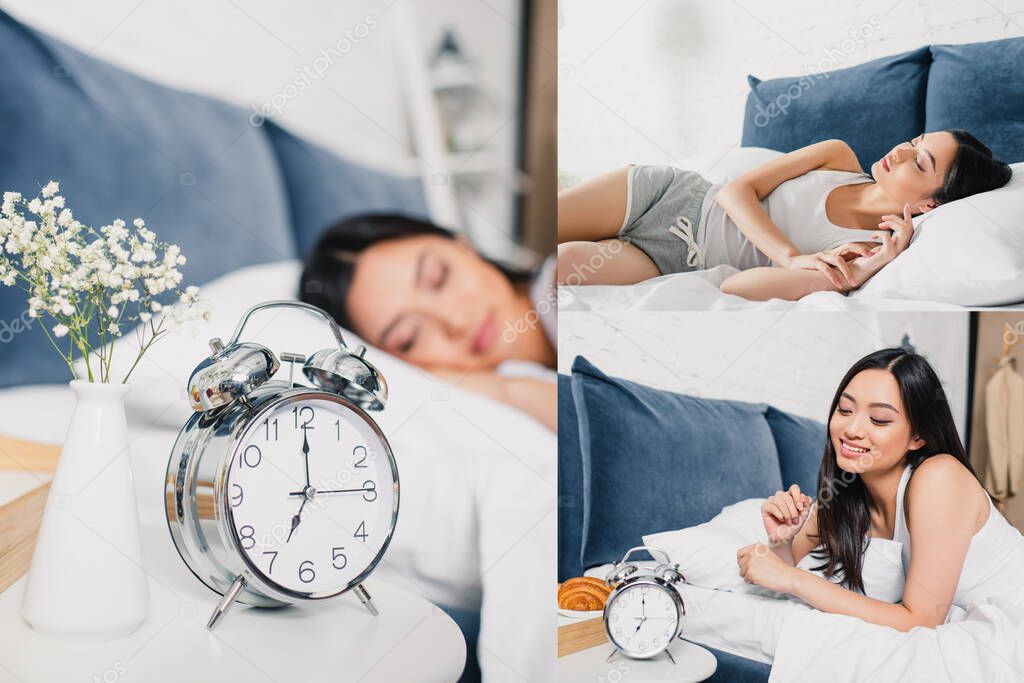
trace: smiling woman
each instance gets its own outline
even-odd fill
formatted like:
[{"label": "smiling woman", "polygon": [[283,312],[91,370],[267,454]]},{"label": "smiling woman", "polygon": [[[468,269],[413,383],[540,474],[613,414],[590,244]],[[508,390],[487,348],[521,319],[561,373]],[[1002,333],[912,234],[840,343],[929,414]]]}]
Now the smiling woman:
[{"label": "smiling woman", "polygon": [[[901,347],[872,352],[855,363],[843,378],[832,401],[827,440],[818,478],[815,504],[795,486],[775,494],[761,507],[767,532],[774,543],[769,553],[761,543],[744,547],[736,554],[741,573],[748,582],[796,596],[821,611],[848,615],[903,631],[919,626],[935,627],[945,622],[950,609],[1005,594],[1020,570],[1020,553],[1007,551],[1019,547],[1021,536],[996,509],[977,478],[961,442],[940,380],[926,358]],[[863,576],[865,553],[872,537],[900,542],[906,581],[901,603],[893,604],[865,595]],[[807,554],[819,561],[827,579],[795,567]]]},{"label": "smiling woman", "polygon": [[522,368],[526,364],[551,369],[555,364],[553,272],[543,265],[536,273],[512,269],[483,257],[463,238],[430,222],[402,215],[376,214],[345,219],[328,229],[306,258],[301,280],[301,299],[327,311],[341,324],[389,353],[468,388],[519,408],[553,428],[555,417],[555,382],[534,377],[510,376],[512,368]]}]

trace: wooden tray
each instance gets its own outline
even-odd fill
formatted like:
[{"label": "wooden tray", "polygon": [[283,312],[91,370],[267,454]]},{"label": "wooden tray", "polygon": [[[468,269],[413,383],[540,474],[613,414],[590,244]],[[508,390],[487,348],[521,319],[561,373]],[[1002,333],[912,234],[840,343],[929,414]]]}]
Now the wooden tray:
[{"label": "wooden tray", "polygon": [[558,641],[557,656],[561,657],[600,645],[607,642],[607,638],[602,617],[597,617],[558,627]]},{"label": "wooden tray", "polygon": [[[4,591],[27,571],[31,561],[35,543],[50,487],[49,482],[44,484],[0,506],[0,592]],[[0,477],[3,470],[12,470],[36,472],[55,472],[60,450],[59,446],[26,441],[0,435]]]}]

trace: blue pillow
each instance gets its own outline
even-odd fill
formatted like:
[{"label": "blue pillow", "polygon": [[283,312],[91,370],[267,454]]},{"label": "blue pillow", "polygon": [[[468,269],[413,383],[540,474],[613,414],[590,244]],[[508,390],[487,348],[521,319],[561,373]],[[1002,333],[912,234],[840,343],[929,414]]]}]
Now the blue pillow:
[{"label": "blue pillow", "polygon": [[912,138],[924,130],[926,88],[931,57],[927,46],[913,51],[875,60],[856,66],[817,74],[762,80],[748,75],[750,91],[747,99],[742,140],[743,146],[757,146],[787,152],[827,139],[837,138],[846,141],[856,153],[862,167],[866,170],[896,144]]},{"label": "blue pillow", "polygon": [[766,418],[774,439],[779,459],[783,490],[796,483],[802,491],[814,499],[816,495],[816,485],[827,436],[827,427],[818,421],[784,412],[770,405],[766,413]]},{"label": "blue pillow", "polygon": [[427,206],[420,180],[415,177],[399,177],[349,161],[298,137],[270,121],[265,121],[263,125],[274,148],[290,201],[290,217],[296,236],[299,254],[304,256],[325,229],[339,220],[359,214],[379,212],[400,213],[422,218],[427,218]]},{"label": "blue pillow", "polygon": [[933,63],[929,73],[925,120],[928,131],[958,128],[966,129],[991,148],[995,156],[1009,163],[1024,161],[1024,38],[1019,37],[989,42],[960,45],[931,45]]},{"label": "blue pillow", "polygon": [[699,524],[708,521],[725,506],[747,498],[769,496],[781,487],[779,463],[772,435],[765,418],[766,405],[734,401],[702,399],[661,390],[607,376],[582,357],[576,357],[572,367],[572,391],[578,418],[584,496],[582,566],[589,567],[618,560],[629,547],[640,544],[642,535]]},{"label": "blue pillow", "polygon": [[583,479],[578,418],[572,393],[570,376],[559,374],[558,381],[558,582],[583,575],[582,556],[583,502],[585,492],[585,483]]},{"label": "blue pillow", "polygon": [[773,681],[770,676],[771,672],[771,665],[727,652],[704,646],[708,650],[712,653],[717,661],[717,667],[712,677],[706,679],[705,683],[776,683],[777,678]]},{"label": "blue pillow", "polygon": [[[78,51],[29,28],[0,11],[0,191],[18,191],[30,199],[51,179],[60,180],[62,192],[78,220],[97,228],[117,218],[143,217],[161,240],[179,244],[189,261],[182,269],[186,284],[202,284],[231,270],[248,265],[296,256],[286,200],[274,153],[263,131],[250,125],[246,111],[217,100],[157,85]],[[61,382],[70,379],[69,371],[36,325],[20,333],[27,298],[17,287],[0,287],[0,331],[4,360],[0,373],[0,386],[37,382]]]}]

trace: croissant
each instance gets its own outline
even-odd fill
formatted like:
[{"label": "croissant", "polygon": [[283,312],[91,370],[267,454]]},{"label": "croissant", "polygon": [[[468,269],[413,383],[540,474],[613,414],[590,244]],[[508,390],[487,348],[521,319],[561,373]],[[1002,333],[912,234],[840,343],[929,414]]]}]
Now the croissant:
[{"label": "croissant", "polygon": [[577,577],[566,580],[560,587],[558,591],[558,607],[564,609],[578,611],[595,611],[603,609],[611,590],[604,581],[590,577]]}]

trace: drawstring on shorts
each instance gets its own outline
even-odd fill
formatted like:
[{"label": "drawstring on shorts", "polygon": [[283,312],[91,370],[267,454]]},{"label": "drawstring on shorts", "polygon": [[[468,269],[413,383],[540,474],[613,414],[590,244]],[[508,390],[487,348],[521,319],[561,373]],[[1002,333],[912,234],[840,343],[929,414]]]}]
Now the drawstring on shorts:
[{"label": "drawstring on shorts", "polygon": [[668,231],[681,239],[686,243],[688,250],[686,262],[689,267],[699,269],[704,269],[704,256],[700,248],[695,241],[692,224],[688,218],[680,215],[676,220],[676,225],[668,227]]}]

